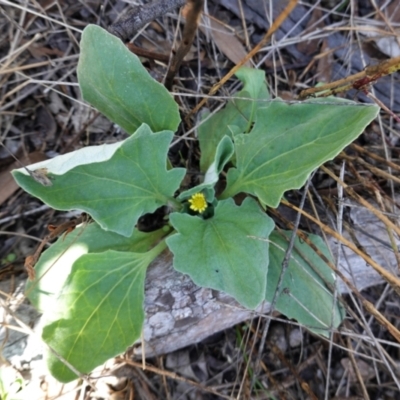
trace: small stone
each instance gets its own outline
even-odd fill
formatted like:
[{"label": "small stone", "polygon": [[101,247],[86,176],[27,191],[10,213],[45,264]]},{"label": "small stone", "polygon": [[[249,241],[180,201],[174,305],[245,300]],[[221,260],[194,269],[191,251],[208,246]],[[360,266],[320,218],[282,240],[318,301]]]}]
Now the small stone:
[{"label": "small stone", "polygon": [[290,332],[289,337],[289,344],[291,348],[297,347],[301,344],[303,337],[301,330],[299,328],[295,328]]}]

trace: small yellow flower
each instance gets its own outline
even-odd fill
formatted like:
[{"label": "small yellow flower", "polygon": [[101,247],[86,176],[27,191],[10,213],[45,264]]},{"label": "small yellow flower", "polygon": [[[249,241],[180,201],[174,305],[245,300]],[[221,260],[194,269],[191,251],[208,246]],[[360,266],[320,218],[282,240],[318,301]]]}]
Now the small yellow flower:
[{"label": "small yellow flower", "polygon": [[194,211],[196,211],[200,213],[204,212],[208,206],[205,197],[203,193],[196,193],[188,200],[191,205],[190,204],[190,209]]}]

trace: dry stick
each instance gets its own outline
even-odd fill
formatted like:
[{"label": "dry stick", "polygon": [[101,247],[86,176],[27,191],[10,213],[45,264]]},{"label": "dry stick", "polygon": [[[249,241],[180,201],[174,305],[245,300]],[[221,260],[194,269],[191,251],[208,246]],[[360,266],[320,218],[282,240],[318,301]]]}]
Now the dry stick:
[{"label": "dry stick", "polygon": [[382,62],[376,65],[367,67],[362,71],[353,75],[351,75],[343,79],[321,86],[303,90],[298,97],[300,99],[304,99],[310,96],[317,97],[324,97],[353,89],[359,90],[363,90],[370,84],[382,77],[394,73],[400,69],[400,57],[396,57]]},{"label": "dry stick", "polygon": [[[386,328],[400,344],[400,331],[394,326],[375,308],[373,304],[366,300],[364,298],[359,292],[357,288],[343,275],[329,259],[327,259],[304,233],[298,232],[301,237],[324,261],[351,290],[354,295],[360,300],[365,309],[373,315],[382,326]],[[383,270],[387,275],[387,272],[380,267],[377,263],[358,249],[355,245],[346,239],[331,228],[320,221],[303,210],[293,205],[286,200],[282,200],[280,203],[300,213],[318,225],[322,230],[341,242],[363,258],[368,263],[375,268],[377,265],[379,270]]]},{"label": "dry stick", "polygon": [[367,90],[363,90],[363,92],[367,97],[371,98],[374,102],[391,116],[395,119],[396,122],[400,123],[400,118],[391,110],[380,100],[370,92]]},{"label": "dry stick", "polygon": [[137,31],[148,23],[176,8],[183,6],[186,2],[186,0],[161,0],[163,1],[154,2],[138,6],[131,10],[130,10],[116,22],[108,27],[108,31],[123,40],[125,40],[133,36]]},{"label": "dry stick", "polygon": [[184,58],[189,51],[194,40],[197,29],[200,19],[201,15],[204,5],[204,0],[188,0],[187,4],[188,10],[187,8],[186,22],[184,28],[182,37],[182,41],[172,60],[171,65],[167,74],[166,78],[165,85],[168,90],[172,90],[173,80],[176,73],[179,69],[182,62]]},{"label": "dry stick", "polygon": [[[370,211],[386,225],[390,227],[400,236],[400,228],[378,210],[371,206],[367,201],[357,194],[355,190],[350,187],[342,181],[333,173],[330,170],[323,166],[320,168],[338,183],[344,187],[348,194],[360,203]],[[400,289],[400,280],[397,279],[395,283]],[[400,294],[400,292],[397,293]]]},{"label": "dry stick", "polygon": [[[395,203],[393,199],[382,192],[380,186],[373,181],[363,179],[353,165],[351,161],[358,161],[362,165],[378,176],[380,175],[391,181],[400,181],[400,180],[392,175],[371,166],[366,162],[358,157],[353,159],[349,158],[350,162],[349,164],[354,174],[359,181],[364,183],[363,184],[366,188],[373,193],[376,198],[379,205],[381,206],[382,212],[381,214],[384,215],[386,211],[382,200],[382,196],[386,198],[391,204]],[[392,230],[389,226],[385,225],[386,230],[388,234],[390,241],[390,245],[394,253],[397,263],[398,268],[400,269],[400,257],[399,252],[397,248]],[[357,245],[357,247],[367,253],[361,246],[357,241],[357,239],[352,237],[353,242]],[[360,229],[365,235],[370,236],[369,232],[364,232]],[[349,228],[349,232],[351,235],[351,231]],[[387,244],[382,241],[385,246]]]},{"label": "dry stick", "polygon": [[56,19],[50,17],[46,15],[40,13],[32,9],[30,9],[25,6],[19,5],[14,1],[4,0],[0,0],[0,4],[3,5],[7,5],[18,9],[33,15],[37,16],[53,23],[57,25],[60,25],[70,29],[79,33],[83,33],[82,32],[81,30],[70,25],[66,25],[66,24]]},{"label": "dry stick", "polygon": [[2,70],[5,70],[17,57],[36,41],[40,40],[43,36],[42,34],[36,33],[32,39],[22,45],[18,48],[13,51],[5,57],[3,57],[0,61],[2,64]]},{"label": "dry stick", "polygon": [[365,400],[369,400],[370,398],[367,389],[366,389],[364,381],[357,363],[354,356],[352,342],[350,337],[346,338],[346,343],[349,350],[348,354],[353,370],[356,375],[359,384],[361,388],[363,393],[363,397]]},{"label": "dry stick", "polygon": [[358,145],[354,143],[353,142],[350,146],[357,151],[362,153],[371,158],[377,161],[381,162],[385,164],[393,169],[400,171],[400,165],[397,164],[387,159],[369,151]]},{"label": "dry stick", "polygon": [[[328,359],[326,375],[325,386],[325,398],[328,398],[329,394],[329,387],[332,381],[331,376],[332,363],[334,340],[333,332],[331,330],[329,340],[328,355]],[[339,234],[342,234],[343,230],[343,212],[344,208],[343,199],[343,187],[338,184],[338,206],[335,224]],[[331,313],[331,326],[334,327],[334,321],[337,311],[336,307],[341,300],[340,295],[338,289],[338,283],[336,279],[334,279],[334,289],[332,292],[333,297]],[[337,253],[335,263],[337,268],[340,264],[341,258],[341,251],[342,247],[341,244],[338,244],[337,249]],[[319,214],[316,208],[310,192],[309,191],[308,196],[311,201],[312,206],[315,216],[319,219]],[[340,177],[343,181],[345,170],[345,163],[343,162],[340,169]],[[325,278],[323,281],[325,282]]]},{"label": "dry stick", "polygon": [[238,1],[238,5],[240,14],[241,21],[242,23],[242,27],[244,35],[245,43],[246,48],[249,49],[250,47],[250,40],[246,22],[242,1],[240,1],[242,0]]},{"label": "dry stick", "polygon": [[[287,6],[282,12],[276,19],[261,41],[235,66],[216,84],[212,87],[207,96],[213,96],[237,71],[237,70],[253,57],[263,46],[265,46],[271,37],[281,25],[288,16],[290,14],[297,4],[298,0],[290,0]],[[204,97],[196,107],[187,115],[186,119],[190,119],[188,118],[195,113],[204,105],[208,98],[209,97]]]},{"label": "dry stick", "polygon": [[[392,180],[397,183],[399,184],[400,182],[400,178],[393,175],[385,171],[373,166],[369,163],[360,157],[356,156],[357,157],[346,155],[348,154],[342,153],[338,156],[345,160],[358,163],[365,167],[365,168],[369,170],[375,175],[383,178],[388,180]],[[398,165],[397,168],[399,167]]]},{"label": "dry stick", "polygon": [[46,66],[47,65],[52,64],[52,61],[48,60],[49,61],[45,61],[28,64],[12,67],[11,67],[7,69],[1,69],[0,71],[0,75],[5,74],[17,72],[33,68],[37,68],[42,66]]}]

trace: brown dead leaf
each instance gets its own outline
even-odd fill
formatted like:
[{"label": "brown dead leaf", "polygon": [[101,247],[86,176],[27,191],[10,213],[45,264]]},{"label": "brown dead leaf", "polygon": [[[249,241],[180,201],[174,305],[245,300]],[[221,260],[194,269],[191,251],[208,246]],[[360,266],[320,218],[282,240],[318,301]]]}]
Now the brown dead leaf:
[{"label": "brown dead leaf", "polygon": [[[324,28],[324,23],[322,17],[322,10],[318,8],[315,8],[312,13],[311,17],[308,22],[306,28],[303,33],[304,34],[313,31],[317,30],[319,28]],[[307,55],[313,55],[318,53],[319,49],[320,39],[315,39],[313,40],[303,41],[298,44],[297,47],[300,52]]]},{"label": "brown dead leaf", "polygon": [[31,152],[28,156],[20,158],[21,164],[17,163],[16,161],[12,164],[6,169],[0,172],[0,189],[1,187],[0,196],[0,205],[4,203],[19,187],[14,180],[10,172],[14,169],[22,168],[20,164],[27,165],[48,159],[44,153],[38,151],[36,152]]},{"label": "brown dead leaf", "polygon": [[325,52],[325,55],[320,57],[317,62],[317,68],[316,77],[319,82],[324,82],[329,83],[332,75],[332,66],[334,65],[333,60],[333,53],[330,51],[326,40],[324,40],[320,51],[322,56]]},{"label": "brown dead leaf", "polygon": [[[236,65],[247,55],[247,52],[240,40],[234,35],[233,31],[228,29],[223,23],[214,18],[209,18],[208,21],[210,29],[209,32],[213,38],[219,50],[231,61]],[[202,32],[205,33],[207,32],[207,27],[203,25],[198,26]],[[251,67],[252,66],[249,60],[244,66]]]},{"label": "brown dead leaf", "polygon": [[[58,49],[54,49],[44,46],[39,43],[33,43],[26,49],[29,51],[33,58],[38,59],[40,59],[45,56],[50,56],[54,55],[55,56],[62,57],[64,56],[64,52]],[[25,41],[20,41],[23,42],[27,42]]]},{"label": "brown dead leaf", "polygon": [[166,56],[169,56],[171,52],[171,44],[170,40],[159,38],[158,36],[154,35],[150,35],[150,38],[145,37],[141,37],[139,41],[141,47],[145,49],[150,52],[159,53],[160,53]]},{"label": "brown dead leaf", "polygon": [[[357,366],[362,377],[364,382],[366,382],[371,379],[375,378],[375,371],[373,367],[364,361],[359,359],[356,359]],[[353,366],[349,358],[344,358],[342,359],[341,360],[341,364],[347,371],[348,369],[348,375],[351,382],[356,382],[358,381],[356,373],[354,370]]]},{"label": "brown dead leaf", "polygon": [[47,140],[54,140],[57,129],[57,124],[52,114],[46,106],[42,105],[37,108],[35,119],[35,129],[41,137]]},{"label": "brown dead leaf", "polygon": [[367,36],[376,36],[375,42],[380,51],[390,57],[394,58],[400,56],[400,29],[398,28],[398,24],[400,21],[400,9],[398,1],[391,1],[383,11],[382,7],[384,3],[381,0],[379,6],[379,11],[376,15],[376,20],[383,22],[385,26],[383,30],[387,31],[387,35],[380,33],[375,34],[373,33]]}]

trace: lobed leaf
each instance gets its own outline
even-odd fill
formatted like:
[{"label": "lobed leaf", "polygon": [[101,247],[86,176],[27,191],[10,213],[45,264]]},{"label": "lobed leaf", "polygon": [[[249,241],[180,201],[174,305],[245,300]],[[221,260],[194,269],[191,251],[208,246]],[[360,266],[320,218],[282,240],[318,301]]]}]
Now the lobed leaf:
[{"label": "lobed leaf", "polygon": [[145,69],[136,55],[129,51],[122,41],[97,25],[88,25],[83,32],[80,45],[81,49],[77,72],[79,84],[82,92],[83,98],[114,122],[123,128],[127,133],[131,134],[137,130],[143,122],[149,125],[154,132],[169,130],[175,132],[180,122],[178,106],[164,86],[153,79]]},{"label": "lobed leaf", "polygon": [[234,137],[237,166],[228,171],[226,189],[221,198],[231,197],[240,192],[244,192],[257,196],[262,203],[275,208],[286,190],[301,188],[312,171],[325,162],[332,159],[346,146],[361,134],[365,128],[377,115],[379,108],[375,106],[359,105],[352,102],[344,103],[329,99],[330,103],[307,103],[287,104],[279,100],[271,102],[266,108],[258,109],[255,126],[250,134],[239,134]]},{"label": "lobed leaf", "polygon": [[258,306],[265,296],[266,281],[268,264],[268,237],[274,226],[272,219],[267,216],[253,199],[247,197],[239,208],[231,199],[219,202],[216,207],[213,218],[206,219],[186,214],[172,213],[169,220],[178,233],[168,238],[167,244],[174,255],[173,265],[176,270],[189,275],[197,285],[223,291],[231,295],[240,303],[246,307],[253,309]]},{"label": "lobed leaf", "polygon": [[51,161],[39,163],[48,168],[52,186],[44,186],[34,180],[23,168],[12,172],[17,182],[24,190],[40,199],[53,208],[60,210],[67,210],[76,209],[86,211],[103,229],[112,231],[127,237],[131,235],[139,217],[144,214],[153,212],[161,206],[169,203],[183,178],[185,170],[180,168],[166,171],[166,161],[169,145],[172,139],[173,133],[167,131],[152,133],[147,125],[142,125],[135,134],[124,141],[114,152],[110,158],[105,161],[88,164],[83,160],[81,165],[77,165],[62,175],[53,175]]}]

